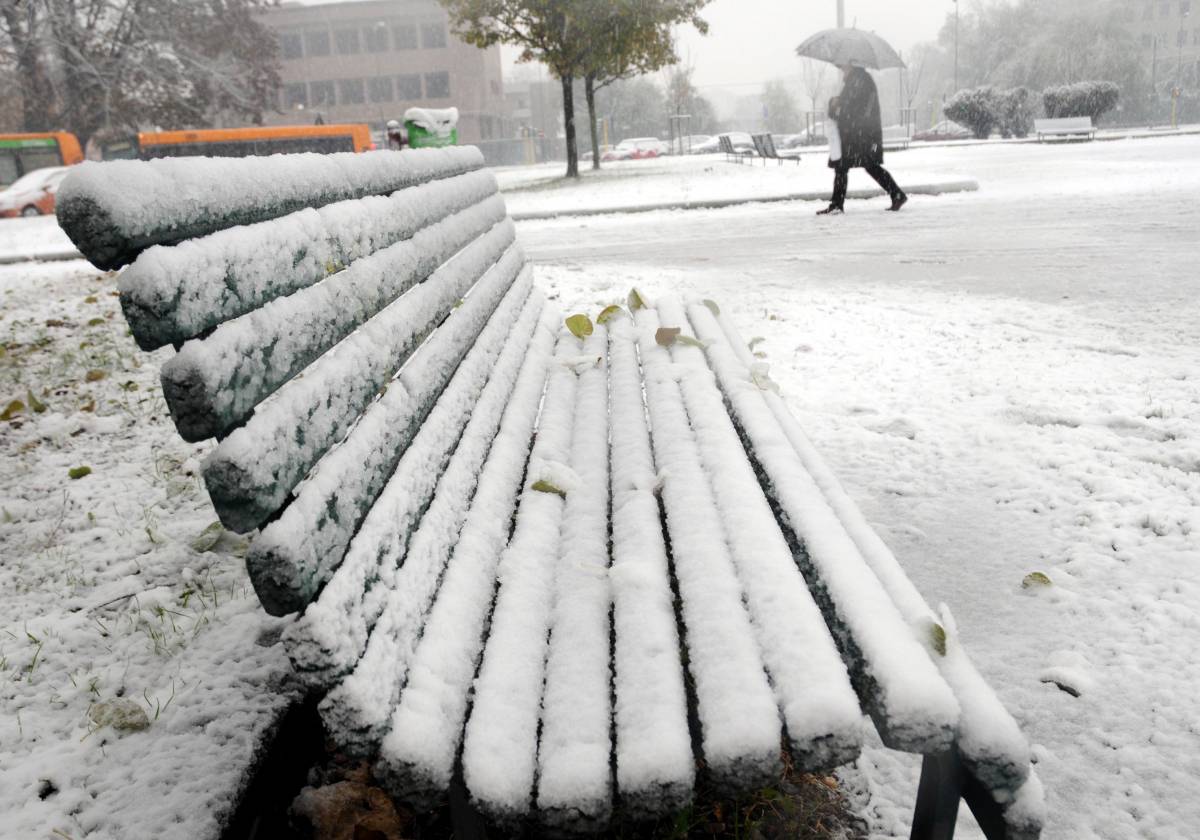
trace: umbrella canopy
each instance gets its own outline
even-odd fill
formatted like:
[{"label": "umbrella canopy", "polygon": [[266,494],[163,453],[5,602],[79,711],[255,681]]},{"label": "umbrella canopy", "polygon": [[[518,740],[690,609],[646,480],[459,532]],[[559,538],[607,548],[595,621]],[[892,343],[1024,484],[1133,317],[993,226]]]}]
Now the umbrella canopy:
[{"label": "umbrella canopy", "polygon": [[798,55],[842,66],[853,65],[874,69],[902,68],[906,66],[894,49],[883,39],[871,32],[854,29],[841,28],[822,31],[806,39],[797,49]]}]

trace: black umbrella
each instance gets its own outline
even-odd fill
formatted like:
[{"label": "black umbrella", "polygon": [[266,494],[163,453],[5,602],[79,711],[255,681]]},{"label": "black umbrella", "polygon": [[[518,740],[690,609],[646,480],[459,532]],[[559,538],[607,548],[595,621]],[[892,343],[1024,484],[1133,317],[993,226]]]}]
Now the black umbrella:
[{"label": "black umbrella", "polygon": [[895,50],[883,39],[871,32],[855,29],[842,28],[822,31],[806,39],[797,49],[798,55],[842,66],[852,65],[875,69],[902,68],[906,66]]}]

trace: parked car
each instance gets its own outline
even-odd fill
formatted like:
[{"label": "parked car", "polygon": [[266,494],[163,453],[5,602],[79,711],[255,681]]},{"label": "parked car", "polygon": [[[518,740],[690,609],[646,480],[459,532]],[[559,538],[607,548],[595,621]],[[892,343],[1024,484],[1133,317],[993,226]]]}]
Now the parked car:
[{"label": "parked car", "polygon": [[915,133],[911,138],[916,141],[932,141],[965,140],[973,138],[973,133],[959,124],[949,120],[944,120],[934,125],[931,129]]},{"label": "parked car", "polygon": [[0,218],[13,218],[23,216],[52,215],[55,210],[55,196],[59,185],[67,173],[68,167],[50,167],[32,171],[21,177],[0,193]]},{"label": "parked car", "polygon": [[620,142],[615,148],[605,153],[602,157],[602,161],[617,161],[621,160],[655,158],[667,153],[669,147],[667,143],[656,138],[631,138]]}]

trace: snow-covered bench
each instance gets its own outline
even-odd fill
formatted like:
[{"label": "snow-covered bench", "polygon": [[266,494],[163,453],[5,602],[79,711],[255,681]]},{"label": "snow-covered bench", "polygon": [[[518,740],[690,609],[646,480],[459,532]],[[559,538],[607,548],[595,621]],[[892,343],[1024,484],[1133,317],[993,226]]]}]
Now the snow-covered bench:
[{"label": "snow-covered bench", "polygon": [[799,164],[801,160],[801,154],[797,151],[787,151],[780,153],[775,144],[772,133],[765,133],[752,135],[752,140],[758,155],[763,159],[764,165],[768,159],[777,160],[780,166],[785,161],[793,161]]},{"label": "snow-covered bench", "polygon": [[1072,118],[1035,119],[1034,128],[1039,142],[1044,142],[1047,138],[1082,137],[1090,141],[1095,138],[1096,130],[1090,117]]},{"label": "snow-covered bench", "polygon": [[141,348],[177,347],[162,371],[163,390],[180,433],[188,440],[217,439],[203,472],[214,506],[227,528],[256,533],[246,563],[262,604],[273,615],[297,614],[282,638],[296,671],[317,693],[326,730],[344,750],[373,759],[377,775],[398,799],[424,807],[464,784],[474,806],[501,824],[535,821],[559,830],[600,830],[614,816],[649,818],[683,808],[700,774],[732,793],[771,785],[786,758],[802,769],[827,771],[855,759],[871,724],[890,748],[926,756],[913,837],[949,838],[963,797],[992,837],[1033,838],[1041,830],[1041,790],[1018,726],[970,663],[947,612],[931,611],[804,436],[771,381],[715,303],[642,298],[564,323],[534,285],[497,187],[476,149],[452,149],[373,154],[84,164],[58,193],[60,222],[82,252],[101,268],[121,267],[121,304]]}]

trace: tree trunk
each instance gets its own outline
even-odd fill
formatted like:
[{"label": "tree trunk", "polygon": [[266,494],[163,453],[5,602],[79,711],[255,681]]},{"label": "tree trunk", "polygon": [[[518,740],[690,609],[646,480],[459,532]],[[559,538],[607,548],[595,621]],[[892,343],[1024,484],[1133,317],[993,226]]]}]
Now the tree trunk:
[{"label": "tree trunk", "polygon": [[11,39],[12,50],[16,55],[17,74],[21,88],[23,130],[27,132],[47,131],[50,127],[49,111],[51,100],[51,91],[48,78],[39,54],[35,31],[37,26],[36,9],[32,3],[26,3],[24,11],[26,16],[22,21],[22,9],[16,4],[5,4],[3,10],[4,22]]},{"label": "tree trunk", "polygon": [[574,90],[573,86],[574,80],[573,74],[564,74],[561,79],[562,87],[567,159],[567,170],[566,177],[579,178],[577,137],[576,132],[575,119]]},{"label": "tree trunk", "polygon": [[601,170],[601,152],[599,142],[599,131],[597,123],[595,100],[595,78],[593,74],[588,74],[585,78],[585,92],[589,119],[591,142],[593,152],[592,169]]}]

